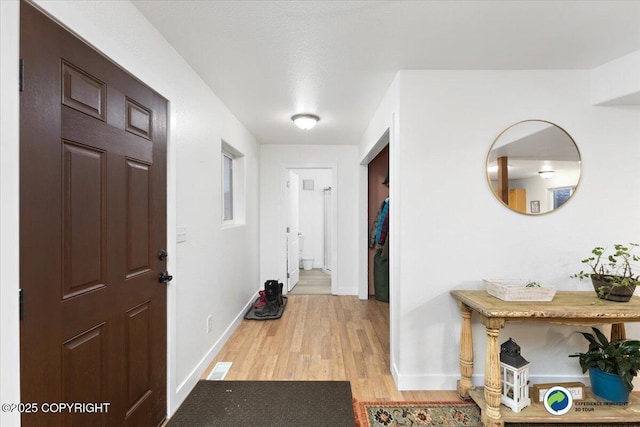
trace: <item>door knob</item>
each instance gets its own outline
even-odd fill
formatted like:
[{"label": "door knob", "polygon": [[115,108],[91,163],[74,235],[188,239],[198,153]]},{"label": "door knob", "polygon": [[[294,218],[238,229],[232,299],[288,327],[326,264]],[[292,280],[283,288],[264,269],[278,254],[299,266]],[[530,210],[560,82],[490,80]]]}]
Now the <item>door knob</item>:
[{"label": "door knob", "polygon": [[173,276],[168,274],[168,271],[164,271],[160,273],[159,278],[159,283],[167,283],[173,279]]},{"label": "door knob", "polygon": [[167,251],[163,250],[160,250],[158,254],[158,256],[161,261],[167,258],[168,256],[168,255]]}]

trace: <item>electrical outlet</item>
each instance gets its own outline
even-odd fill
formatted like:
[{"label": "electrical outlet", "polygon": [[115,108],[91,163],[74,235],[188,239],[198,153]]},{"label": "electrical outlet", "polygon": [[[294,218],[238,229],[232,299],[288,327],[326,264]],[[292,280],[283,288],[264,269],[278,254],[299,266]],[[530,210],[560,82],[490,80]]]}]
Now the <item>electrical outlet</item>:
[{"label": "electrical outlet", "polygon": [[213,322],[212,315],[209,315],[207,318],[207,325],[206,327],[207,333],[211,333],[213,328]]}]

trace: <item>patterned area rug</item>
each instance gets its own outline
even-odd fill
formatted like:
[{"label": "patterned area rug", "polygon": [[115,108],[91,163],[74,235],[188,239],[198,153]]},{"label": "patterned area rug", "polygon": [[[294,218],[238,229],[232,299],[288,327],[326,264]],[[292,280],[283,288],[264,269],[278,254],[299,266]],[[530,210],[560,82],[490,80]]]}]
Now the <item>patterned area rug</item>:
[{"label": "patterned area rug", "polygon": [[[404,427],[433,426],[482,427],[479,407],[472,401],[438,402],[362,402],[354,401],[354,411],[357,427]],[[603,423],[569,424],[547,423],[545,424],[535,424],[535,426],[546,427],[603,427]],[[607,423],[606,427],[638,427],[638,423]],[[533,427],[531,423],[506,423],[505,427]]]},{"label": "patterned area rug", "polygon": [[482,427],[480,416],[480,410],[475,403],[462,401],[454,402],[356,402],[354,404],[354,410],[358,427],[389,427],[412,426],[435,426]]}]

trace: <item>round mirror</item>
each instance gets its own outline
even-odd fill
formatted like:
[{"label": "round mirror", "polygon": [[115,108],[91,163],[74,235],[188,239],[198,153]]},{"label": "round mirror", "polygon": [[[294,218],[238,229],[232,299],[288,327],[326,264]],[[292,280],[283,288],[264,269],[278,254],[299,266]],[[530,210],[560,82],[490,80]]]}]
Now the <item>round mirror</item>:
[{"label": "round mirror", "polygon": [[528,120],[514,124],[502,132],[492,144],[487,159],[486,168],[489,184],[496,198],[511,209],[522,214],[538,215],[553,211],[563,205],[573,194],[579,182],[581,171],[581,157],[575,142],[565,130],[550,122],[539,120]]}]

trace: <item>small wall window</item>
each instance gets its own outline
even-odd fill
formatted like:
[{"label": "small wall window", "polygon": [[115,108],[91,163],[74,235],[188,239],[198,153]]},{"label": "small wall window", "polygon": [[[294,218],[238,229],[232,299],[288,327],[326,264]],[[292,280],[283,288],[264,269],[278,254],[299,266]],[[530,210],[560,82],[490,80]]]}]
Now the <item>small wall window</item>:
[{"label": "small wall window", "polygon": [[553,205],[554,209],[559,207],[563,204],[570,198],[573,193],[574,188],[570,187],[565,188],[558,188],[553,190]]},{"label": "small wall window", "polygon": [[233,219],[233,158],[228,154],[223,152],[222,158],[223,160],[222,168],[223,172],[223,221],[232,221]]},{"label": "small wall window", "polygon": [[231,225],[244,224],[245,220],[245,189],[244,180],[245,158],[243,154],[225,141],[222,141],[221,160],[222,180],[222,221],[223,225]]}]

